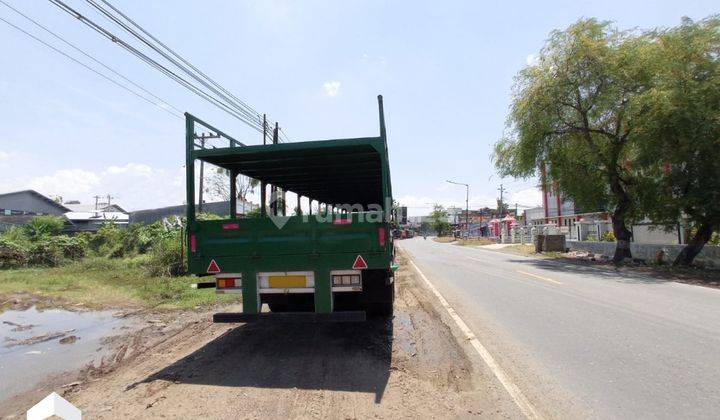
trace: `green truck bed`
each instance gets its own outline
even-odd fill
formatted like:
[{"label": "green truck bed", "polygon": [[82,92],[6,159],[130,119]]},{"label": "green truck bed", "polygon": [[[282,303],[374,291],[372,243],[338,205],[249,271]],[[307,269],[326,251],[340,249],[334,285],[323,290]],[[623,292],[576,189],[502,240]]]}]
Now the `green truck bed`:
[{"label": "green truck bed", "polygon": [[[243,311],[238,314],[217,314],[216,321],[246,321],[280,314],[286,320],[291,313],[314,319],[358,319],[368,312],[388,315],[392,311],[394,285],[392,274],[393,249],[390,228],[392,201],[389,167],[381,100],[380,96],[380,137],[328,140],[278,144],[245,146],[187,113],[187,232],[188,266],[191,273],[214,276],[218,293],[242,293]],[[227,220],[196,220],[195,160],[201,160],[228,170],[232,179],[241,174],[261,181],[261,214],[253,218],[237,214],[234,187]],[[305,208],[322,208],[321,212],[284,216],[280,206],[269,203],[281,203],[264,193],[271,186],[297,194],[298,202],[287,206],[294,209],[303,201]],[[204,127],[228,140],[228,147],[199,148],[196,142],[196,125]],[[272,313],[262,313],[262,303],[267,303]]]}]

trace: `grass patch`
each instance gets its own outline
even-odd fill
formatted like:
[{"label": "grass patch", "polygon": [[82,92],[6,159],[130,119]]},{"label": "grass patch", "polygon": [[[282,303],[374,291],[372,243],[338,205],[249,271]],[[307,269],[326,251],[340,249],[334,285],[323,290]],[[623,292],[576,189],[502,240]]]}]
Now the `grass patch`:
[{"label": "grass patch", "polygon": [[496,241],[488,238],[471,238],[469,239],[460,239],[454,244],[461,246],[480,246],[494,244],[496,243]]},{"label": "grass patch", "polygon": [[531,244],[515,244],[513,245],[509,245],[502,248],[495,249],[495,251],[504,252],[518,255],[539,257],[548,258],[561,258],[565,257],[565,254],[561,252],[549,252],[535,253],[535,246]]},{"label": "grass patch", "polygon": [[435,242],[444,243],[448,243],[456,241],[456,238],[449,236],[442,236],[440,237],[433,237],[433,239]]},{"label": "grass patch", "polygon": [[148,277],[145,267],[148,257],[144,255],[125,259],[111,259],[100,257],[88,258],[59,267],[49,268],[28,268],[4,270],[0,271],[0,306],[3,302],[12,301],[14,296],[31,296],[41,302],[50,302],[51,306],[82,305],[90,308],[127,307],[188,308],[232,301],[239,298],[235,295],[216,295],[213,289],[191,289],[190,284],[196,282],[196,277],[187,276],[179,277]]}]

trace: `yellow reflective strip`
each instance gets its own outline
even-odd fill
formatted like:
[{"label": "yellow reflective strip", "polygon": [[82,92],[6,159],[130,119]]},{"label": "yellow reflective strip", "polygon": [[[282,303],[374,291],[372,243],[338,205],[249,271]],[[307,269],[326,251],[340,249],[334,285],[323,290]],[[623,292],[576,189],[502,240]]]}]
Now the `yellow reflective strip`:
[{"label": "yellow reflective strip", "polygon": [[269,276],[268,283],[270,288],[302,288],[306,287],[306,276],[302,275],[290,275],[286,276]]}]

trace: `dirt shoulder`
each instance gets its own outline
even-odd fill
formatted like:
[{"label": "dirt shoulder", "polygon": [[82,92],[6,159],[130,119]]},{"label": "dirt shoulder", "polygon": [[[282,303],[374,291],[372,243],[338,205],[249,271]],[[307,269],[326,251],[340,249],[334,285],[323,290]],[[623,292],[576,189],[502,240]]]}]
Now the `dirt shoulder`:
[{"label": "dirt shoulder", "polygon": [[173,319],[169,316],[132,334],[115,340],[116,352],[101,367],[85,370],[64,388],[50,381],[44,388],[13,402],[16,407],[27,407],[31,401],[53,388],[79,407],[88,418],[283,418],[377,418],[456,418],[461,417],[518,418],[518,411],[490,373],[468,356],[471,347],[459,340],[437,311],[438,304],[408,266],[405,256],[399,255],[400,268],[396,274],[396,316],[391,320],[378,319],[356,324],[211,324],[209,313],[180,312]]}]

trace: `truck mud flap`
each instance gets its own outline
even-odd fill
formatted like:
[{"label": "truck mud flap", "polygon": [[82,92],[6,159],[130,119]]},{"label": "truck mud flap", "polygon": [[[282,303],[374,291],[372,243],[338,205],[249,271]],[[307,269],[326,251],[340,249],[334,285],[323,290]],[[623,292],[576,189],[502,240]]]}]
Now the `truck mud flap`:
[{"label": "truck mud flap", "polygon": [[301,323],[341,322],[363,322],[367,319],[365,311],[338,311],[329,314],[325,314],[310,312],[284,312],[274,313],[270,312],[257,314],[231,313],[217,313],[213,315],[213,323],[236,323],[259,322],[278,322]]}]

